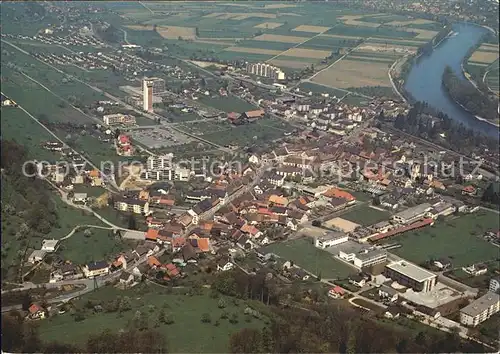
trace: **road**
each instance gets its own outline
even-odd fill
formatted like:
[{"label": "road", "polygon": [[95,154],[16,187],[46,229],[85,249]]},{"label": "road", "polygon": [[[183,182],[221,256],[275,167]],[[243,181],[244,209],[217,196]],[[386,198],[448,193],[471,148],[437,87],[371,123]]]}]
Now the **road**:
[{"label": "road", "polygon": [[393,79],[392,76],[392,72],[397,65],[403,61],[407,60],[408,56],[409,55],[405,55],[405,56],[401,58],[396,60],[391,66],[388,71],[388,76],[389,78],[393,89],[401,99],[402,101],[406,103],[407,102],[406,98],[402,95],[395,84]]}]

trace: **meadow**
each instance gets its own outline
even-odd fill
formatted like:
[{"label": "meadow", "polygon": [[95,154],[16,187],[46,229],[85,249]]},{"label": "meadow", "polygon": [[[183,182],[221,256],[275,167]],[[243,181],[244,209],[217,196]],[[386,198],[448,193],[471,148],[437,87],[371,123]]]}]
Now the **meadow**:
[{"label": "meadow", "polygon": [[483,240],[480,236],[487,231],[495,231],[499,229],[499,223],[498,214],[488,211],[478,211],[477,213],[460,216],[456,218],[450,218],[436,222],[434,226],[424,228],[420,230],[405,233],[399,236],[392,237],[386,242],[393,243],[398,243],[403,246],[392,251],[402,257],[416,263],[420,263],[425,262],[433,258],[447,257],[451,259],[454,267],[460,267],[474,263],[488,261],[498,259],[499,255],[499,248]]},{"label": "meadow", "polygon": [[371,207],[366,205],[360,207],[341,215],[340,217],[358,224],[365,226],[369,226],[384,220],[389,220],[390,216],[390,213],[386,211],[382,211]]},{"label": "meadow", "polygon": [[320,275],[324,279],[343,279],[351,275],[357,273],[355,269],[334,258],[332,254],[328,252],[315,247],[312,242],[312,239],[306,238],[303,238],[290,241],[272,244],[259,249],[259,252],[264,254],[269,253],[274,253],[285,260],[294,262],[295,264],[316,275]]},{"label": "meadow", "polygon": [[68,260],[76,264],[86,264],[92,261],[99,261],[103,260],[110,261],[110,258],[116,256],[122,251],[132,248],[133,246],[131,242],[123,241],[115,238],[111,230],[108,230],[96,228],[89,228],[88,231],[80,230],[76,232],[69,238],[63,241],[62,242],[57,252],[64,260]]},{"label": "meadow", "polygon": [[[126,328],[138,310],[147,318],[148,325],[162,333],[166,338],[168,345],[169,351],[177,353],[204,353],[227,352],[231,334],[245,328],[262,328],[267,320],[266,317],[256,318],[243,314],[249,302],[224,297],[216,298],[210,297],[208,291],[204,290],[199,294],[189,296],[185,294],[188,290],[169,291],[165,288],[154,284],[141,284],[131,289],[121,290],[108,286],[83,296],[75,303],[75,307],[84,311],[85,320],[76,322],[70,313],[59,315],[40,322],[39,332],[44,341],[55,341],[85,345],[88,336],[92,334],[99,334],[106,329],[116,332]],[[85,306],[89,301],[93,304],[102,304],[124,297],[132,298],[130,310],[122,313],[113,313],[107,312],[95,313],[91,310],[85,310]],[[172,324],[157,323],[158,313],[162,310],[173,320]],[[223,313],[236,317],[236,323],[230,323],[228,319],[221,318]],[[209,314],[211,323],[204,323],[200,320],[205,313]],[[218,305],[220,299],[224,299],[225,307],[220,309]]]}]

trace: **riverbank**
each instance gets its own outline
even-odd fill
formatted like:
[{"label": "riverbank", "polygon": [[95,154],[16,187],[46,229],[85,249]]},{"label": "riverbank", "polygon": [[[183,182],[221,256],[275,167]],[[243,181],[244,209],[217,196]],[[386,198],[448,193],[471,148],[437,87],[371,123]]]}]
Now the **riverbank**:
[{"label": "riverbank", "polygon": [[479,43],[487,30],[481,26],[464,23],[459,23],[452,26],[452,31],[442,40],[437,42],[432,52],[427,55],[419,55],[413,58],[407,77],[399,90],[411,104],[416,101],[425,102],[436,111],[446,115],[458,123],[483,134],[498,139],[498,131],[492,128],[491,121],[479,119],[455,102],[442,87],[442,76],[447,66],[451,67],[453,71],[462,77],[461,66],[469,51]]}]

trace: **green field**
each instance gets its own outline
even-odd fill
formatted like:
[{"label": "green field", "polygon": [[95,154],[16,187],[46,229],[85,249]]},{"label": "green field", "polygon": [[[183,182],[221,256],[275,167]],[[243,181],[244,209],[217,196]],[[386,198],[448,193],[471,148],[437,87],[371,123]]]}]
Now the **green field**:
[{"label": "green field", "polygon": [[234,96],[230,96],[226,97],[200,97],[199,101],[207,105],[226,112],[234,112],[243,113],[243,112],[257,109],[259,108],[239,98]]},{"label": "green field", "polygon": [[111,230],[100,229],[96,228],[92,228],[88,229],[91,233],[87,234],[83,231],[77,231],[69,238],[63,241],[57,253],[65,260],[69,260],[77,264],[85,264],[94,261],[106,260],[110,261],[112,256],[116,256],[120,252],[131,248],[132,244],[128,242],[116,240]]},{"label": "green field", "polygon": [[[29,149],[29,153],[30,157],[40,160],[55,161],[60,157],[60,154],[49,151],[42,148],[41,145],[45,142],[50,140],[54,142],[55,138],[51,135],[36,122],[20,109],[11,107],[5,107],[0,109],[1,119],[1,131],[2,139],[13,140]],[[29,135],[25,133],[29,131]]]},{"label": "green field", "polygon": [[331,253],[317,248],[312,243],[312,239],[301,238],[291,241],[280,243],[275,243],[262,248],[258,251],[261,253],[274,253],[286,260],[293,261],[295,264],[316,275],[321,274],[322,279],[332,279],[345,278],[357,272],[355,269],[335,259]]},{"label": "green field", "polygon": [[310,82],[304,82],[299,85],[299,88],[302,94],[309,94],[307,93],[311,92],[314,94],[320,94],[327,93],[331,96],[335,96],[339,98],[344,96],[348,93],[346,91],[338,89],[327,87]]},{"label": "green field", "polygon": [[365,205],[360,207],[339,216],[342,218],[364,226],[369,226],[384,220],[388,220],[390,217],[390,213],[388,212],[375,209],[367,205]]},{"label": "green field", "polygon": [[[165,288],[151,284],[138,286],[129,290],[120,291],[112,287],[105,287],[82,297],[76,304],[77,308],[85,309],[85,305],[89,300],[96,304],[103,304],[108,301],[113,301],[120,297],[128,296],[131,300],[132,309],[121,314],[105,312],[94,314],[91,309],[85,311],[85,320],[77,323],[70,314],[58,315],[47,320],[40,321],[39,334],[44,341],[54,341],[72,343],[79,345],[85,345],[88,335],[102,333],[106,328],[116,332],[127,327],[128,322],[133,319],[137,310],[147,316],[149,325],[165,335],[168,345],[169,352],[178,353],[221,353],[228,352],[229,339],[231,334],[245,328],[263,328],[264,320],[248,317],[244,313],[246,306],[244,301],[235,301],[230,298],[225,298],[226,307],[222,310],[218,306],[219,299],[211,298],[206,291],[200,295],[186,296],[187,289],[177,294],[167,293]],[[175,321],[172,325],[162,324],[155,328],[156,320],[161,309]],[[237,315],[238,323],[231,324],[228,319],[219,319],[223,312]],[[201,315],[208,312],[212,323],[201,323]],[[219,325],[214,324],[218,319]]]},{"label": "green field", "polygon": [[263,143],[267,143],[275,141],[275,140],[283,137],[285,132],[293,130],[293,127],[285,123],[281,126],[277,125],[275,120],[267,118],[261,118],[259,121],[244,125],[234,126],[230,130],[226,131],[222,135],[218,132],[204,135],[203,138],[221,145],[228,145],[249,146],[253,144],[259,144],[261,147]]},{"label": "green field", "polygon": [[416,263],[421,263],[433,258],[447,257],[451,259],[454,267],[459,267],[479,262],[494,260],[499,258],[500,252],[499,248],[485,241],[479,236],[488,230],[496,232],[499,228],[499,223],[498,214],[492,212],[480,211],[473,214],[464,215],[457,218],[437,222],[434,226],[392,237],[385,242],[394,243],[400,243],[402,247],[392,251],[400,256]]}]

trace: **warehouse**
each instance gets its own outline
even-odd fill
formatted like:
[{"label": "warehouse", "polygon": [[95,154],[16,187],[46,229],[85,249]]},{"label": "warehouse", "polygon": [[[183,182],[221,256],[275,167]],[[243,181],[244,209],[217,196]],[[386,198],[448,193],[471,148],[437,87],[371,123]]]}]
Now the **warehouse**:
[{"label": "warehouse", "polygon": [[393,215],[392,219],[397,222],[401,224],[406,224],[414,222],[424,217],[427,212],[431,210],[432,206],[428,203],[425,203],[409,208],[398,213]]}]

